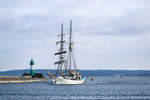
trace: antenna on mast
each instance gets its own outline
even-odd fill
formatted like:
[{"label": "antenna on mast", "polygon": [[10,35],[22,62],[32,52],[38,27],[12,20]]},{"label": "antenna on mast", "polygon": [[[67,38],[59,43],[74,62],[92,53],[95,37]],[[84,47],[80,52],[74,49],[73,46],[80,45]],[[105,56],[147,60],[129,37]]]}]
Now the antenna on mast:
[{"label": "antenna on mast", "polygon": [[63,33],[63,22],[61,22],[61,36]]},{"label": "antenna on mast", "polygon": [[70,20],[70,33],[72,33],[72,20]]}]

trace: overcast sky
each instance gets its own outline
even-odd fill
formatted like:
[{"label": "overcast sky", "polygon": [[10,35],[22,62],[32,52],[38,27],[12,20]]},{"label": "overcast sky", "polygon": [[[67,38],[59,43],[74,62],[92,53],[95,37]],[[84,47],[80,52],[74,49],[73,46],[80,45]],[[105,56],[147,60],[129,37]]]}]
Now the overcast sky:
[{"label": "overcast sky", "polygon": [[29,62],[32,57],[36,64],[34,68],[57,68],[53,64],[57,58],[53,55],[57,50],[55,41],[57,41],[56,35],[60,34],[60,25],[62,20],[64,23],[64,32],[67,34],[69,31],[69,20],[73,20],[73,30],[75,54],[78,69],[127,69],[131,70],[136,69],[150,70],[150,0],[0,0],[0,71],[6,70],[17,69],[25,69],[29,68]]}]

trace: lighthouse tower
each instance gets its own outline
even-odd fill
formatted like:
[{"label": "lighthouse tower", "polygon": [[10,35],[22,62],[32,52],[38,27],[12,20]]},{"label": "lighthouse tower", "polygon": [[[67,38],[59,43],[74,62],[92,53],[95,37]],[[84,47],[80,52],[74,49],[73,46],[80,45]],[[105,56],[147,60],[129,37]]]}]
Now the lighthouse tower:
[{"label": "lighthouse tower", "polygon": [[30,64],[30,75],[33,76],[34,76],[33,64],[34,65],[35,65],[34,61],[32,60],[34,59],[31,59]]}]

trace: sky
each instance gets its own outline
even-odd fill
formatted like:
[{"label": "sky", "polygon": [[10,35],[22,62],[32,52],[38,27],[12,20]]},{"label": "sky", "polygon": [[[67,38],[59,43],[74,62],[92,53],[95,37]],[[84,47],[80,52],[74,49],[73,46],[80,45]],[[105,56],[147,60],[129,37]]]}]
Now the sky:
[{"label": "sky", "polygon": [[69,32],[69,21],[72,20],[73,24],[73,30],[74,52],[75,58],[77,65],[77,69],[87,69],[92,70],[97,69],[130,70],[150,70],[150,11],[149,13],[150,5],[150,0],[0,0],[0,71],[9,70],[21,69],[25,69],[29,68],[29,62],[32,58],[35,62],[34,69],[53,69],[58,67],[53,64],[58,59],[54,55],[55,52],[57,52],[58,47],[56,47],[57,35],[60,34],[60,25],[62,20],[64,25],[64,32],[66,35],[65,39],[68,39],[67,35]]}]

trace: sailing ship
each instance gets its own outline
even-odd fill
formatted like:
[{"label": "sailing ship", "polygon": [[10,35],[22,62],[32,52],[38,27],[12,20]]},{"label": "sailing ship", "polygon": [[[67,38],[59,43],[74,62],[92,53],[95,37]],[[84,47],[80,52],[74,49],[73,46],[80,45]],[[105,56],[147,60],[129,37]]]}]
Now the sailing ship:
[{"label": "sailing ship", "polygon": [[[61,39],[57,42],[55,43],[60,47],[57,53],[54,54],[57,56],[59,56],[59,61],[58,61],[53,64],[57,65],[57,68],[56,73],[57,74],[53,75],[52,74],[48,72],[48,75],[51,79],[51,83],[54,84],[83,84],[85,80],[85,78],[81,75],[80,74],[77,70],[77,69],[73,53],[73,49],[72,34],[72,21],[70,21],[70,27],[69,38],[69,42],[68,51],[65,50],[64,46],[66,43],[65,39],[64,41],[64,36],[65,34],[63,32],[63,23],[61,23],[61,34],[56,37],[58,37]],[[66,56],[67,54],[67,58]]]}]

